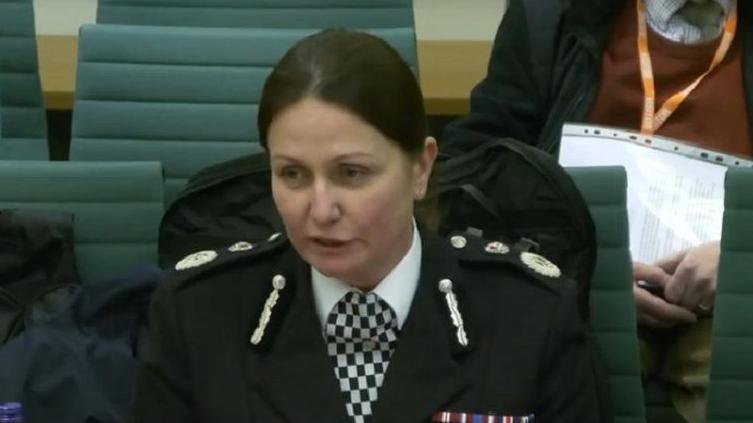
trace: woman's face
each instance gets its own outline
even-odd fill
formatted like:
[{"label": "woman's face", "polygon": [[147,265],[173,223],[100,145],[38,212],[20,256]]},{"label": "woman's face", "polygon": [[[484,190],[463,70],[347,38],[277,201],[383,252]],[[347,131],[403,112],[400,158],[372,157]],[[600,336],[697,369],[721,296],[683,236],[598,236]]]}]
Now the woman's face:
[{"label": "woman's face", "polygon": [[402,258],[410,246],[412,235],[413,201],[423,197],[437,149],[435,140],[427,137],[423,153],[417,158],[410,157],[394,142],[356,115],[340,107],[312,98],[306,98],[286,108],[275,118],[270,126],[267,139],[272,169],[272,187],[275,203],[284,221],[292,244],[305,260],[322,273],[364,289],[373,288]]}]

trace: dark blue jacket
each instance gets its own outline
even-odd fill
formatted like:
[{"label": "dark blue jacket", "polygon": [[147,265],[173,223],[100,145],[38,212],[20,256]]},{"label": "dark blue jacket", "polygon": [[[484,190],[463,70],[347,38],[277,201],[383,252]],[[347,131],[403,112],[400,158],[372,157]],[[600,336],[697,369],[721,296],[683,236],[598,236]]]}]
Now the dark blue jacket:
[{"label": "dark blue jacket", "polygon": [[136,366],[135,352],[138,336],[151,295],[160,280],[161,272],[157,267],[145,266],[111,280],[81,286],[67,309],[54,315],[38,320],[21,334],[5,344],[0,351],[0,401],[21,401],[24,406],[26,423],[101,423],[122,421],[130,401]]}]

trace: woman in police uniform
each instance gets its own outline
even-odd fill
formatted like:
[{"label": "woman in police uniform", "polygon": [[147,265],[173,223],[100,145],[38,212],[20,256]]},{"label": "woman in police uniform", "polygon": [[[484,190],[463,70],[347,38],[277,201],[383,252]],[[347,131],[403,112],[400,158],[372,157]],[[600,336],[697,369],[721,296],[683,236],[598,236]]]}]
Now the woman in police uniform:
[{"label": "woman in police uniform", "polygon": [[587,333],[577,314],[574,283],[561,278],[559,270],[540,256],[513,251],[504,244],[461,235],[439,240],[415,223],[414,202],[424,196],[437,149],[437,142],[427,135],[422,96],[411,70],[385,42],[367,34],[330,29],[301,41],[286,54],[266,82],[259,112],[259,130],[271,163],[273,196],[286,228],[286,234],[272,234],[266,243],[239,242],[222,251],[200,251],[178,262],[172,278],[155,294],[131,417],[131,422],[299,422],[470,422],[481,421],[592,422],[600,420]]}]

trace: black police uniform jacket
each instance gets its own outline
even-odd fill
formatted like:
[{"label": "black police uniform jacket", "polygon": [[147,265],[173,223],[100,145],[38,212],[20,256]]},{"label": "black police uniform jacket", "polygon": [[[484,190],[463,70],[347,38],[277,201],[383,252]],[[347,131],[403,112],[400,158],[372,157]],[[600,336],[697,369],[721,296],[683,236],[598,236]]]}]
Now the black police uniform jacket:
[{"label": "black police uniform jacket", "polygon": [[[437,413],[446,411],[488,416],[523,416],[534,414],[535,422],[598,422],[597,387],[593,376],[589,334],[577,314],[574,282],[541,274],[521,261],[515,250],[504,254],[485,252],[486,241],[470,237],[464,248],[454,248],[449,241],[424,235],[420,280],[374,407],[373,422],[430,422]],[[188,422],[247,423],[251,422],[350,423],[327,349],[312,295],[310,267],[282,237],[242,252],[220,251],[218,259],[176,273],[159,289],[152,302],[148,339],[141,353],[141,363],[130,421],[155,423]],[[440,279],[451,279],[469,344],[461,346],[445,295],[437,289]],[[253,346],[249,339],[258,326],[276,274],[284,276],[286,283],[273,307],[260,342]]]}]

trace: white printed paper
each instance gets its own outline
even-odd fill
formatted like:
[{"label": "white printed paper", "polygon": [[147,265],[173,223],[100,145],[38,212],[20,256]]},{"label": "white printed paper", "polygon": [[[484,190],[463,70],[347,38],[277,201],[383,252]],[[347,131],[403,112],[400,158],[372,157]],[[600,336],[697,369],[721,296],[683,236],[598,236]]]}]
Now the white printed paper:
[{"label": "white printed paper", "polygon": [[[686,156],[679,150],[694,155],[702,154],[712,160],[719,155],[659,137],[650,138],[631,132],[609,128],[567,124],[563,129],[559,160],[563,167],[590,166],[624,166],[628,182],[627,203],[631,254],[634,260],[649,263],[703,242],[720,239],[724,204],[724,182],[727,166]],[[730,162],[731,156],[719,156],[718,161]],[[661,144],[662,150],[654,147]]]}]

